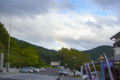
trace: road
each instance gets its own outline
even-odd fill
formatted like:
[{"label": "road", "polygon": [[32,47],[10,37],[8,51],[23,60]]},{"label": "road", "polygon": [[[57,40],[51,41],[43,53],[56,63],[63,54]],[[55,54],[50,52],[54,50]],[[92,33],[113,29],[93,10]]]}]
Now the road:
[{"label": "road", "polygon": [[56,80],[57,77],[55,76],[47,76],[38,74],[34,74],[26,73],[27,74],[23,73],[18,75],[14,75],[8,76],[0,77],[0,80],[2,79],[5,80]]},{"label": "road", "polygon": [[48,75],[57,76],[58,74],[58,69],[56,68],[44,68],[47,70],[39,73],[40,74],[44,75]]},{"label": "road", "polygon": [[[57,78],[57,76],[43,75],[38,74],[34,74],[26,73],[27,74],[24,73],[22,74],[16,75],[6,76],[0,77],[0,80],[56,80]],[[79,78],[74,77],[76,78],[73,77],[61,77],[61,80],[82,80]]]},{"label": "road", "polygon": [[[14,75],[0,76],[0,80],[56,80],[58,75],[58,69],[54,68],[46,68],[46,69],[45,73],[44,71],[39,73],[22,73]],[[74,77],[63,77],[65,76],[61,77],[60,76],[61,80],[82,80],[80,78]]]}]

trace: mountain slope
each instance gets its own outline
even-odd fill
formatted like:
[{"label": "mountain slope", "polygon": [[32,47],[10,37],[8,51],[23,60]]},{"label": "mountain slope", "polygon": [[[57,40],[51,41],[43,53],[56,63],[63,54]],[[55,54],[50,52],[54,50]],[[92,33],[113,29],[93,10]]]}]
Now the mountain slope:
[{"label": "mountain slope", "polygon": [[91,59],[94,60],[98,60],[98,59],[100,56],[101,54],[102,56],[104,51],[109,59],[109,57],[113,57],[114,53],[113,47],[111,46],[103,45],[105,46],[100,46],[90,50],[82,51],[84,53],[90,54],[91,55]]},{"label": "mountain slope", "polygon": [[[16,67],[29,66],[34,66],[38,67],[46,65],[50,63],[50,61],[54,60],[58,60],[56,54],[57,52],[58,54],[58,52],[54,50],[50,50],[39,46],[34,45],[24,41],[16,39],[16,38],[11,37],[10,55],[10,63],[12,64],[9,64],[13,67],[16,66]],[[97,60],[101,54],[103,54],[104,51],[108,57],[112,57],[114,54],[113,47],[109,46],[100,46],[93,49],[84,51],[81,51],[86,54],[90,54],[92,60]],[[4,53],[5,57],[4,64],[7,60],[7,53],[8,45],[7,47],[8,43],[8,38],[9,34],[8,33],[4,27],[4,25],[0,23],[0,53]]]},{"label": "mountain slope", "polygon": [[[56,54],[55,55],[56,51],[52,50],[49,50],[45,48],[33,45],[27,42],[21,40],[15,39],[17,38],[10,37],[11,39],[10,44],[11,42],[10,47],[10,54],[9,58],[11,67],[15,67],[14,66],[18,67],[22,66],[20,67],[25,66],[34,66],[38,67],[46,65],[54,58]],[[8,58],[7,56],[8,52],[7,54],[8,47],[7,44],[8,46],[8,39],[9,35],[5,28],[4,27],[4,26],[1,22],[0,25],[0,53],[4,53],[5,57],[4,64],[6,63]]]},{"label": "mountain slope", "polygon": [[52,61],[54,57],[55,60],[57,51],[53,50],[51,50],[44,48],[43,47],[34,45],[24,41],[16,39],[17,44],[21,45],[21,47],[25,46],[23,47],[27,46],[31,46],[35,48],[38,53],[40,58],[44,61],[48,63],[50,63],[50,61]]}]

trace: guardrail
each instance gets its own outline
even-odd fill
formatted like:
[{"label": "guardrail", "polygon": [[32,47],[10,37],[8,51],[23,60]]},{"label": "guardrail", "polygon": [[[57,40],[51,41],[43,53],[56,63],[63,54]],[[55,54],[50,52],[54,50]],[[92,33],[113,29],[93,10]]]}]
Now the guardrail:
[{"label": "guardrail", "polygon": [[21,69],[13,68],[9,68],[9,72],[6,72],[6,68],[3,68],[4,71],[2,72],[5,73],[8,75],[17,74],[19,74],[19,70]]}]

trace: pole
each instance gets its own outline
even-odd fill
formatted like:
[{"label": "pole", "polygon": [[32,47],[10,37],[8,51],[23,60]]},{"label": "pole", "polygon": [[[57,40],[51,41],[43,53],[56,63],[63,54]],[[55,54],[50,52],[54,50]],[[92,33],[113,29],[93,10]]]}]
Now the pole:
[{"label": "pole", "polygon": [[75,76],[75,71],[76,73],[75,66],[75,59],[74,62],[74,78]]},{"label": "pole", "polygon": [[107,54],[103,53],[106,60],[106,62],[108,66],[109,73],[111,80],[114,80],[111,69],[110,70],[110,65],[106,55]]},{"label": "pole", "polygon": [[98,76],[96,68],[94,62],[92,60],[92,64],[95,71],[96,76],[96,80],[98,80]]},{"label": "pole", "polygon": [[105,80],[104,73],[103,63],[101,59],[100,63],[101,61],[101,68],[102,76],[102,80]]},{"label": "pole", "polygon": [[74,78],[75,76],[76,68],[75,67],[75,63],[76,57],[75,56],[73,57],[74,61]]},{"label": "pole", "polygon": [[83,76],[83,64],[81,67],[81,71],[79,72],[81,72],[81,76]]},{"label": "pole", "polygon": [[9,28],[9,32],[8,45],[8,50],[7,59],[6,68],[6,72],[9,72],[9,60],[10,48],[10,39],[11,27],[11,11],[10,14],[10,21]]}]

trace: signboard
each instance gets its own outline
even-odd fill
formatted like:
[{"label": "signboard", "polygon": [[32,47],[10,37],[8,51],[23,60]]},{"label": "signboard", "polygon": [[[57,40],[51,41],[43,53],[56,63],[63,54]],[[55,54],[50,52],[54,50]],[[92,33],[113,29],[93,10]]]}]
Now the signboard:
[{"label": "signboard", "polygon": [[[112,60],[110,61],[109,62],[110,68],[113,67],[114,67],[114,61]],[[103,66],[104,68],[108,68],[107,63],[105,62],[103,62]]]},{"label": "signboard", "polygon": [[60,62],[57,62],[53,61],[52,63],[51,61],[51,66],[56,66],[60,65]]}]

